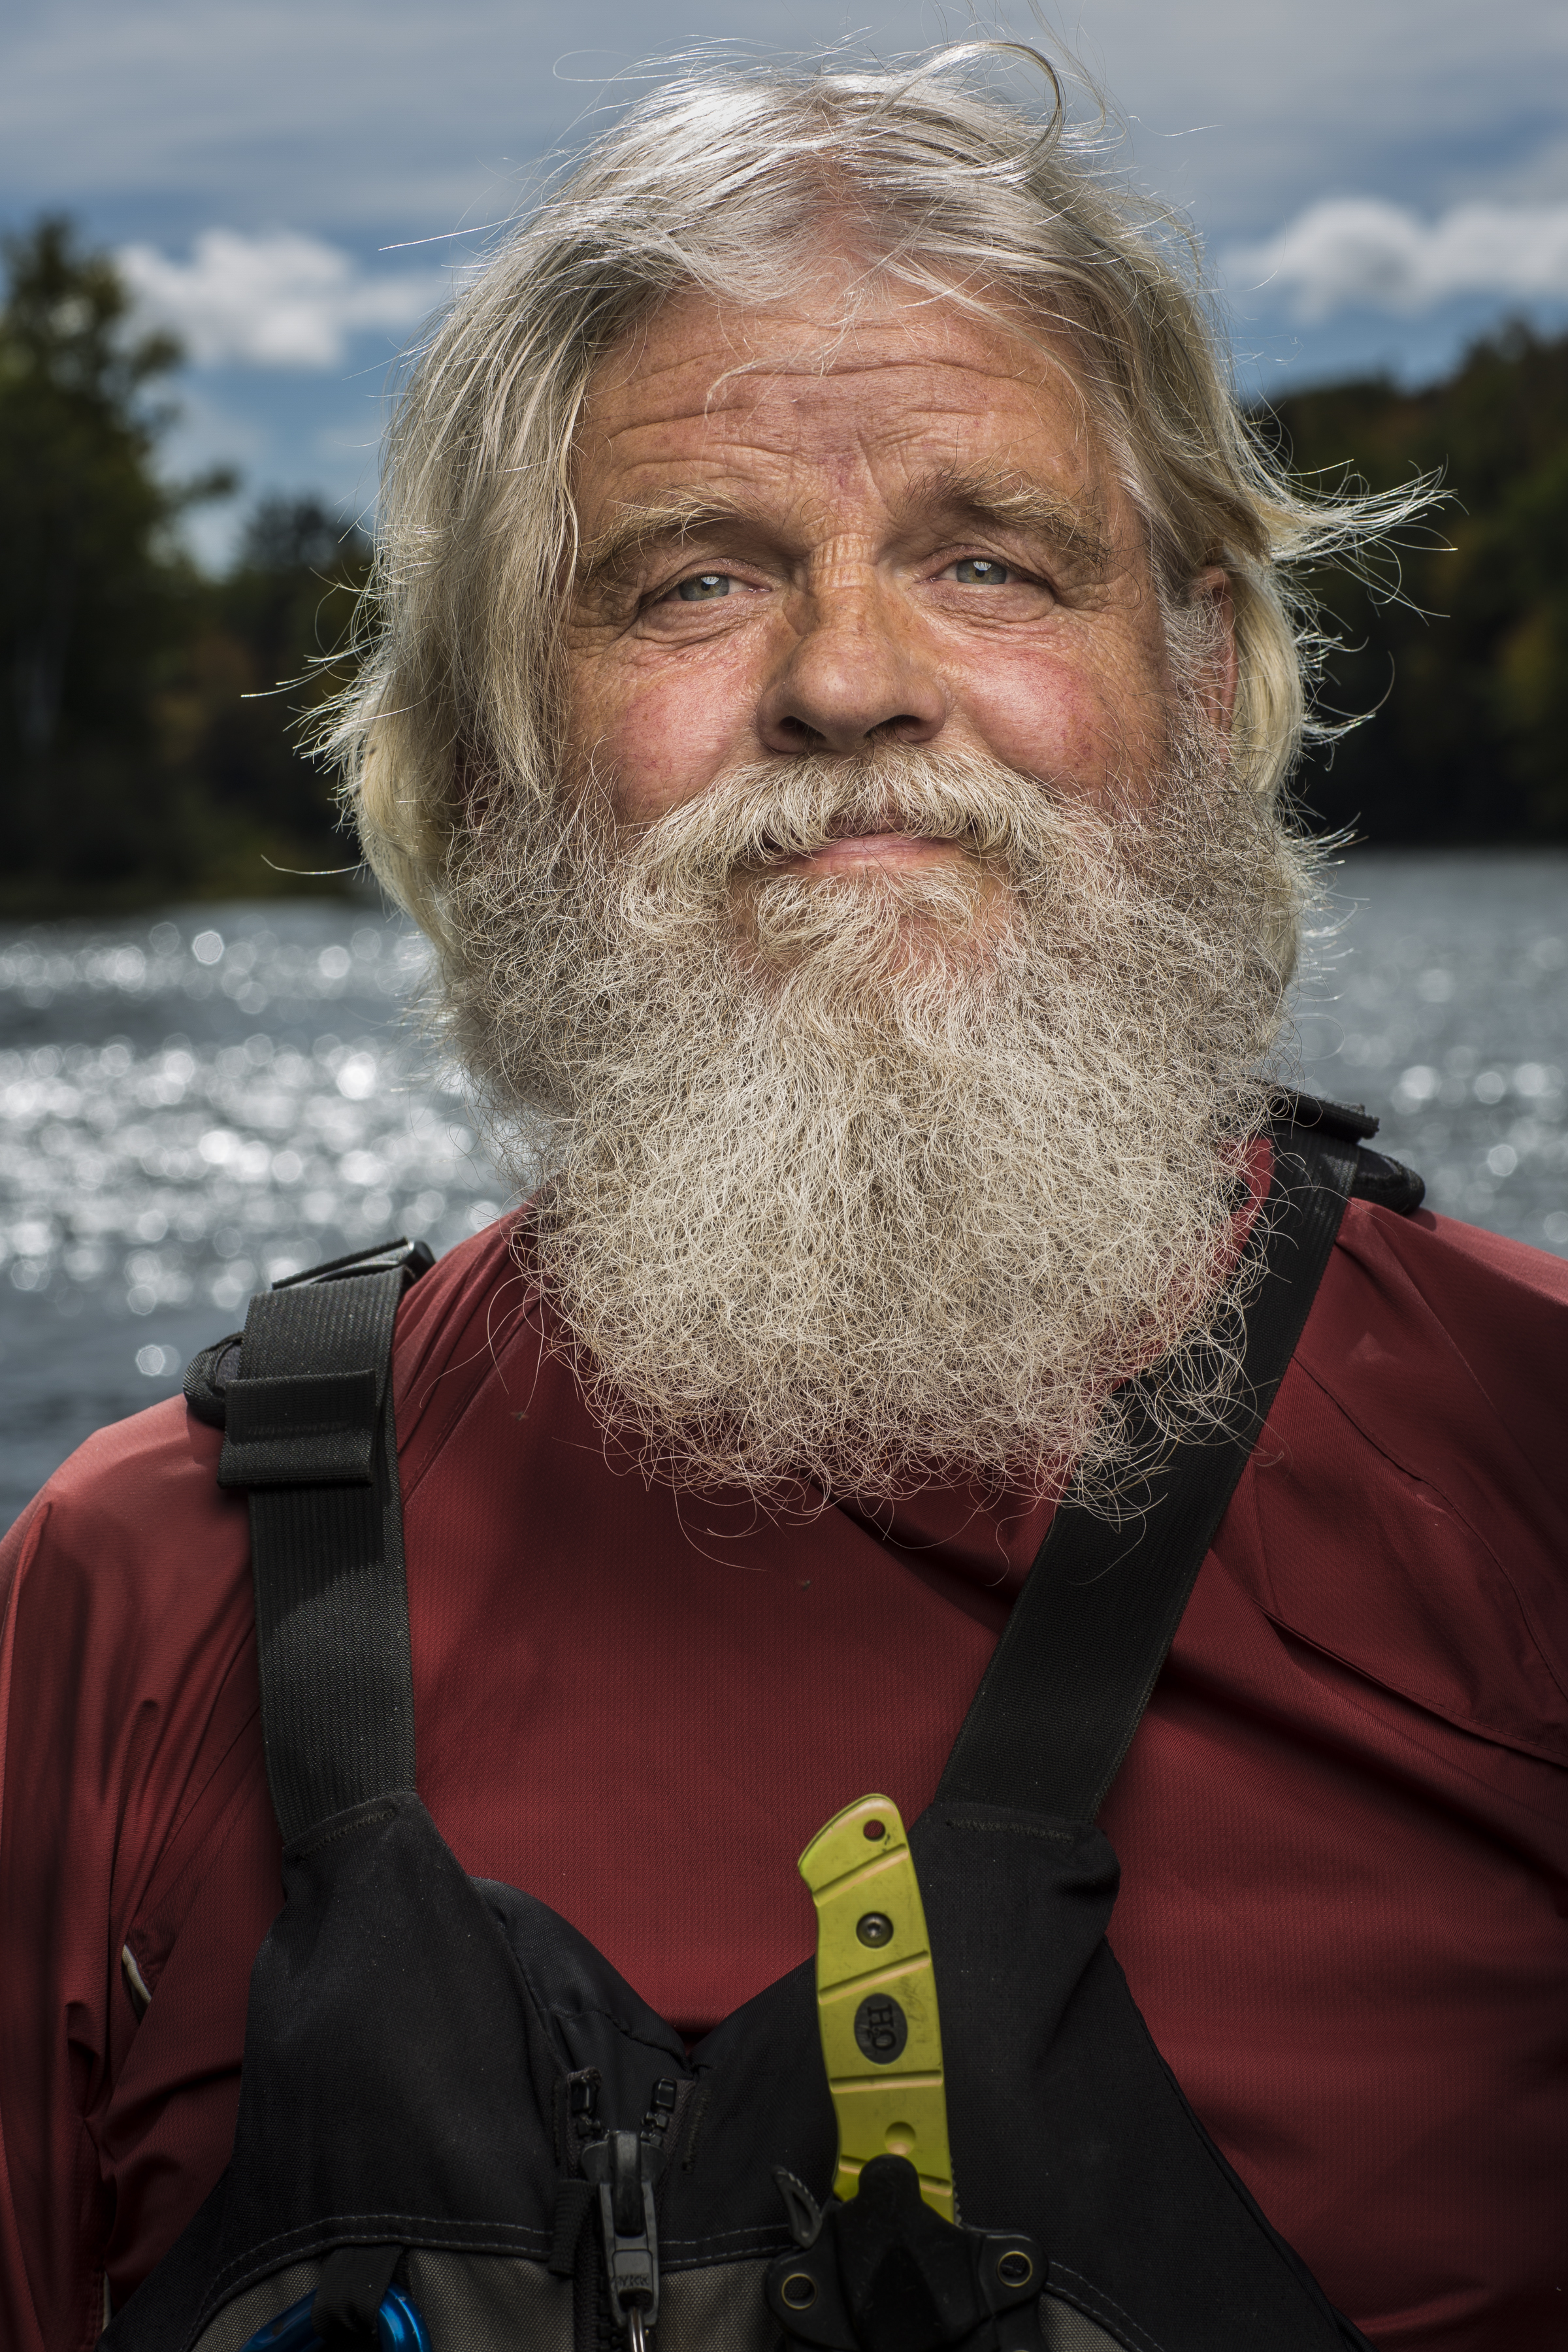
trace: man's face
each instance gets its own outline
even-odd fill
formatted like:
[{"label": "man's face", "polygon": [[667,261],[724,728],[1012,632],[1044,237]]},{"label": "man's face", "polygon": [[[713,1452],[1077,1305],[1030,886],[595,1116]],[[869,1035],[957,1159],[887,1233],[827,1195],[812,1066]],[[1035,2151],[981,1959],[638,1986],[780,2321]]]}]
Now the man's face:
[{"label": "man's face", "polygon": [[1183,1352],[1226,1278],[1239,1146],[1258,1122],[1281,983],[1264,946],[1290,866],[1269,814],[1228,776],[1222,688],[1173,676],[1141,526],[1069,374],[1024,332],[975,323],[947,301],[875,311],[842,331],[839,279],[812,310],[731,311],[683,298],[606,362],[592,387],[575,457],[583,552],[569,615],[565,762],[483,807],[451,894],[464,948],[448,968],[455,1023],[495,1102],[520,1111],[518,1168],[548,1167],[527,1245],[595,1409],[678,1480],[892,1496],[935,1475],[981,1482],[1110,1476],[1124,1440],[1106,1396],[1132,1371],[1160,1361],[1172,1427],[1213,1416],[1213,1354]]},{"label": "man's face", "polygon": [[[568,740],[575,761],[591,758],[624,823],[653,821],[735,772],[810,752],[860,754],[893,743],[996,761],[1065,796],[1103,802],[1113,789],[1136,800],[1167,756],[1174,690],[1142,530],[1068,372],[1025,333],[971,318],[953,303],[900,300],[841,329],[837,281],[826,279],[820,302],[737,313],[694,293],[674,300],[604,366],[584,409],[575,477],[584,561],[568,634]],[[961,844],[881,832],[828,844],[795,866],[847,877],[965,856]],[[1207,699],[1223,720],[1229,678],[1216,675]],[[1203,575],[1198,592],[1224,594],[1218,573]]]}]

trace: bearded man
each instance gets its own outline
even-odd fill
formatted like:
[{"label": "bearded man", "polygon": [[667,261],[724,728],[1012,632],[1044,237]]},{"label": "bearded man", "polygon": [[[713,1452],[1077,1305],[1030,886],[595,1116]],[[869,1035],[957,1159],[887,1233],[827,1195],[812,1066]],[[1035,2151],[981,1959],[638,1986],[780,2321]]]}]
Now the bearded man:
[{"label": "bearded man", "polygon": [[[1419,1183],[1354,1143],[1373,1123],[1282,1098],[1268,1080],[1314,866],[1282,812],[1310,646],[1288,567],[1371,542],[1402,509],[1304,499],[1250,437],[1160,219],[1113,187],[1065,122],[1005,103],[966,51],[898,74],[704,71],[634,108],[458,299],[414,372],[390,445],[375,649],[338,732],[367,856],[436,943],[439,1005],[526,1202],[410,1286],[402,1249],[259,1307],[172,1403],[97,1436],[49,1484],[7,1542],[4,2336],[16,2352],[153,2345],[712,2346],[1323,2347],[1542,2352],[1563,2333],[1568,2070],[1564,2011],[1563,1267],[1417,1211]],[[823,1907],[820,2045],[801,1850]],[[859,2007],[836,2045],[831,1998],[846,1967]]]}]

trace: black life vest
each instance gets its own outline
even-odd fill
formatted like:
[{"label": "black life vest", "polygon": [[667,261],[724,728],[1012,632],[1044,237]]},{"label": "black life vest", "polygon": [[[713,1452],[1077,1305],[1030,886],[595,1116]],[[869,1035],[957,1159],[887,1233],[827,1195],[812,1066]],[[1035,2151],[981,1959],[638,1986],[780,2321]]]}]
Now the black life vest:
[{"label": "black life vest", "polygon": [[[1060,1508],[928,1808],[910,1832],[936,1971],[959,2230],[934,2223],[886,2159],[849,2207],[831,2204],[837,2133],[819,2043],[812,1964],[795,1969],[726,2019],[691,2051],[567,1922],[530,1893],[465,1875],[416,1794],[412,1682],[388,1362],[397,1299],[424,1260],[401,1246],[320,1270],[252,1303],[237,1365],[232,1342],[196,1360],[186,1391],[205,1417],[227,1420],[220,1480],[250,1489],[266,1760],[284,1843],[285,1903],[254,1964],[233,2161],[176,2246],[110,2324],[105,2352],[289,2352],[318,2342],[459,2352],[776,2352],[788,2346],[898,2352],[1340,2352],[1367,2346],[1278,2235],[1196,2119],[1149,2036],[1106,1940],[1119,1864],[1092,1820],[1132,1736],[1201,1564],[1294,1349],[1350,1193],[1415,1206],[1420,1180],[1357,1145],[1374,1121],[1293,1097],[1275,1130],[1275,1183],[1253,1236],[1268,1267],[1247,1313],[1245,1404],[1228,1438],[1173,1452],[1122,1523]],[[612,2261],[654,2283],[624,2335],[610,2294]]]}]

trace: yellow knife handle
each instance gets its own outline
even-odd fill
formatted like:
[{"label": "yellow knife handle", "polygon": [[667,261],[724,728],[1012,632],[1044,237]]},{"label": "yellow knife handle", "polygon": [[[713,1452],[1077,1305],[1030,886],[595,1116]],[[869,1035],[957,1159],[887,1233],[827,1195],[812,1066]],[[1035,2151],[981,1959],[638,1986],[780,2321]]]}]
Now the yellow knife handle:
[{"label": "yellow knife handle", "polygon": [[860,2168],[876,2156],[897,2153],[915,2165],[924,2202],[951,2222],[954,2210],[936,1988],[918,1880],[899,1810],[884,1796],[871,1794],[840,1812],[812,1840],[798,1864],[816,1904],[818,1933],[816,1979],[819,2025],[828,2081],[838,2127],[838,2158],[834,2191],[842,2200],[856,2195]]}]

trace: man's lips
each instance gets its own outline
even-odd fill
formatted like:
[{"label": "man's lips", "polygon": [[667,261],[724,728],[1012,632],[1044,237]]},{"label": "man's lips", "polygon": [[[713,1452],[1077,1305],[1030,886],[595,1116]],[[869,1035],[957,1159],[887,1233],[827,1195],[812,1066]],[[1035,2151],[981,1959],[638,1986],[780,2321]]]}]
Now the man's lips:
[{"label": "man's lips", "polygon": [[787,873],[840,872],[858,866],[913,866],[964,854],[964,845],[952,837],[918,836],[897,831],[882,831],[838,838],[806,855],[784,860],[773,870]]}]

